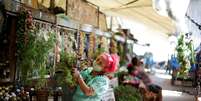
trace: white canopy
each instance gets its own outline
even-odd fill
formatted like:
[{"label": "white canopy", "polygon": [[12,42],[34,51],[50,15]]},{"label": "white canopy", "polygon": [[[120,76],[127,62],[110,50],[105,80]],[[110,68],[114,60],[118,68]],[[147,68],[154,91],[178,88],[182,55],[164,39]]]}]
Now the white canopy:
[{"label": "white canopy", "polygon": [[[152,5],[152,0],[86,0],[100,7],[100,10],[106,14],[106,15],[117,16],[129,19],[134,21],[135,22],[140,23],[151,29],[161,33],[167,34],[174,33],[175,31],[175,27],[170,18],[161,16],[158,14],[156,12],[153,8]],[[135,29],[135,26],[134,27]]]}]

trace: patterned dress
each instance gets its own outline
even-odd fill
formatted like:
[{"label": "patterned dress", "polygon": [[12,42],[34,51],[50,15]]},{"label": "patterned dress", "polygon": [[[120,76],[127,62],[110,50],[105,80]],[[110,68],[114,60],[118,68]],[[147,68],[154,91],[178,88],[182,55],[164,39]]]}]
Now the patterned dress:
[{"label": "patterned dress", "polygon": [[92,87],[95,92],[96,93],[92,96],[86,96],[82,91],[78,85],[77,88],[73,97],[73,101],[101,101],[101,95],[105,93],[109,88],[109,81],[108,77],[104,76],[95,76],[95,77],[89,74],[92,72],[93,68],[89,68],[84,70],[81,72],[81,74],[85,82],[88,86]]}]

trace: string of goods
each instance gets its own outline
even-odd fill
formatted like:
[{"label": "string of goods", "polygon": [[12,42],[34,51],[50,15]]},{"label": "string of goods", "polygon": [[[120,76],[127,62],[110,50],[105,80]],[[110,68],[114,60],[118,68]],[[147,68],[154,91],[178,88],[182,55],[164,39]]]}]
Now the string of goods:
[{"label": "string of goods", "polygon": [[79,55],[83,56],[84,50],[84,45],[85,33],[84,32],[80,32],[80,44],[79,51]]},{"label": "string of goods", "polygon": [[95,42],[95,34],[93,33],[91,33],[89,37],[89,57],[92,58],[94,54],[94,50]]}]

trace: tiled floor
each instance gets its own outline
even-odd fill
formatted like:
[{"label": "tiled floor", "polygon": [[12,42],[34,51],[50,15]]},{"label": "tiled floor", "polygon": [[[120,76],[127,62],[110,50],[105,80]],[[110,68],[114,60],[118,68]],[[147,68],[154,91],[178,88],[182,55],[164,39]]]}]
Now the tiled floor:
[{"label": "tiled floor", "polygon": [[160,85],[163,89],[163,101],[195,101],[194,96],[192,95],[186,94],[188,93],[184,93],[181,91],[193,91],[193,88],[189,87],[173,86],[171,86],[170,82],[171,76],[164,73],[166,72],[163,70],[156,70],[156,73],[154,75],[150,75],[150,78],[151,76],[153,82],[156,84]]}]

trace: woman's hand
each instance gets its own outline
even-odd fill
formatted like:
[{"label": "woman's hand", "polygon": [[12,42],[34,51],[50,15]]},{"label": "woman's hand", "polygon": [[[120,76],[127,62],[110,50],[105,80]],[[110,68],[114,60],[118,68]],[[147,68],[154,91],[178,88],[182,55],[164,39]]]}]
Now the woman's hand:
[{"label": "woman's hand", "polygon": [[72,69],[74,80],[75,78],[78,83],[80,87],[80,88],[86,96],[90,96],[94,95],[94,91],[92,87],[91,89],[85,82],[82,78],[79,71],[78,72],[77,68],[73,68],[73,71]]},{"label": "woman's hand", "polygon": [[126,84],[130,83],[130,80],[124,80],[123,83]]},{"label": "woman's hand", "polygon": [[74,79],[77,80],[80,76],[80,72],[76,69],[78,68],[73,68],[72,71]]},{"label": "woman's hand", "polygon": [[145,83],[144,85],[143,81],[140,80],[140,84],[139,87],[145,89],[147,89]]}]

